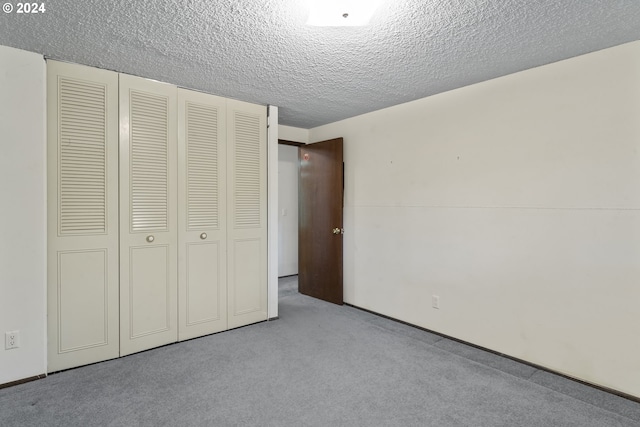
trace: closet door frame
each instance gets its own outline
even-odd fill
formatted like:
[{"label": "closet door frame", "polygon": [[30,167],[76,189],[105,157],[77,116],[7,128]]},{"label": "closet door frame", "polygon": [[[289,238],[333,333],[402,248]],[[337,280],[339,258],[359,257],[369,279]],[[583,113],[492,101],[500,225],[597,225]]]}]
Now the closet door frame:
[{"label": "closet door frame", "polygon": [[[48,240],[48,356],[50,372],[125,355],[166,344],[257,322],[267,320],[269,295],[267,224],[267,107],[181,89],[169,84],[84,66],[48,61]],[[106,102],[106,152],[105,156],[107,225],[104,233],[93,233],[89,236],[62,236],[60,232],[59,187],[59,103],[58,74],[105,86]],[[133,92],[166,101],[166,227],[134,228],[132,220],[132,132],[131,101]],[[218,224],[189,225],[188,168],[186,116],[189,103],[217,108],[218,174]],[[243,223],[244,207],[241,192],[247,190],[237,186],[249,168],[243,153],[243,120],[255,120],[257,151],[255,182],[259,208],[255,223]],[[100,307],[96,309],[97,300],[87,304],[86,295],[76,298],[74,311],[64,312],[63,307],[71,302],[62,295],[69,290],[66,282],[80,290],[85,277],[102,277]],[[84,344],[70,344],[60,331],[63,326],[70,332],[72,322],[82,336],[82,330],[94,327],[82,320],[82,316],[94,317],[101,314],[100,338]],[[216,268],[200,275],[201,283],[208,274],[217,276],[212,288],[189,288],[189,275],[200,274],[191,268],[189,251],[199,259],[216,258]],[[208,295],[216,295],[210,299],[211,305],[200,304]],[[149,313],[135,316],[147,306],[153,307]],[[76,264],[76,270],[61,267]],[[143,303],[139,295],[151,297]]]}]

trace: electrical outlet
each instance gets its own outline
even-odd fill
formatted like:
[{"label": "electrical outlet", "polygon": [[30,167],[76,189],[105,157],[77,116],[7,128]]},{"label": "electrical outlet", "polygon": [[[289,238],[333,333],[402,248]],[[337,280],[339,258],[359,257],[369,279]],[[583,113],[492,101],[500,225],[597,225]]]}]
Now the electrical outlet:
[{"label": "electrical outlet", "polygon": [[432,295],[432,307],[436,309],[439,309],[440,307],[440,300],[439,296],[435,295]]},{"label": "electrical outlet", "polygon": [[17,348],[20,346],[19,334],[19,331],[8,331],[6,332],[5,333],[5,350]]}]

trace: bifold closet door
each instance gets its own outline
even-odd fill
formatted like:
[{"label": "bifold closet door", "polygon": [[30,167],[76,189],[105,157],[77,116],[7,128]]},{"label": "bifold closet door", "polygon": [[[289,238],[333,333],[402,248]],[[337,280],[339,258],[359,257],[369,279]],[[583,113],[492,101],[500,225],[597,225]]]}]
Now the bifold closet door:
[{"label": "bifold closet door", "polygon": [[267,320],[267,198],[266,185],[267,181],[266,134],[266,107],[232,100],[227,100],[227,126],[228,210],[227,246],[228,254],[228,327],[232,328]]},{"label": "bifold closet door", "polygon": [[119,353],[118,303],[118,75],[114,72],[47,60],[48,171],[48,373],[117,357]]},{"label": "bifold closet door", "polygon": [[227,330],[226,226],[226,99],[202,93],[178,89],[178,242],[179,302],[178,306],[179,320],[179,341]]},{"label": "bifold closet door", "polygon": [[177,88],[171,85],[126,75],[120,74],[120,230],[120,334],[121,356],[177,341],[177,194],[176,190],[177,132]]}]

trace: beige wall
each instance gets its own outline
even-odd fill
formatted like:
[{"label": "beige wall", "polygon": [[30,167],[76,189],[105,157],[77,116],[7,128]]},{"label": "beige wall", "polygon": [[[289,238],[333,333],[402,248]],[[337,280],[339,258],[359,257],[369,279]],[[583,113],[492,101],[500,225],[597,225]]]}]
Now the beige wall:
[{"label": "beige wall", "polygon": [[[635,42],[319,127],[310,130],[309,139],[315,141],[344,136],[346,172],[345,217],[345,301],[594,383],[640,397],[640,157],[640,42]],[[431,295],[439,295],[441,309],[431,308]]]},{"label": "beige wall", "polygon": [[298,274],[298,148],[293,146],[283,145],[278,145],[278,276],[280,277]]},{"label": "beige wall", "polygon": [[[46,173],[45,62],[41,55],[0,46],[0,143],[2,150],[0,157],[0,363],[0,384],[6,383],[46,373]],[[20,330],[20,348],[7,350],[4,345],[5,331]]]},{"label": "beige wall", "polygon": [[309,143],[309,130],[300,128],[282,125],[278,125],[278,135],[279,139],[303,143]]},{"label": "beige wall", "polygon": [[[298,148],[291,146],[279,145],[278,150],[278,200],[278,276],[294,275],[298,273]],[[290,126],[278,125],[279,139],[303,143],[309,143],[309,130]]]}]

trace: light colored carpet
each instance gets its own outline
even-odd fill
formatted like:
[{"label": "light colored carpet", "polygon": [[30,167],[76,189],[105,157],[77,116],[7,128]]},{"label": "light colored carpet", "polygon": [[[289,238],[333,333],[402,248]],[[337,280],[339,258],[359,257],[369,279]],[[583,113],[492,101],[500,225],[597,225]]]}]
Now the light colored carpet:
[{"label": "light colored carpet", "polygon": [[585,427],[640,426],[640,404],[587,387],[588,391],[561,392],[552,389],[579,384],[560,378],[560,387],[543,375],[540,385],[533,380],[540,372],[531,367],[351,307],[334,305],[291,292],[280,297],[279,319],[144,352],[126,357],[52,375],[44,379],[0,390],[0,426],[423,426],[568,426]]},{"label": "light colored carpet", "polygon": [[298,294],[298,275],[288,276],[279,278],[279,298],[281,298],[292,295]]}]

